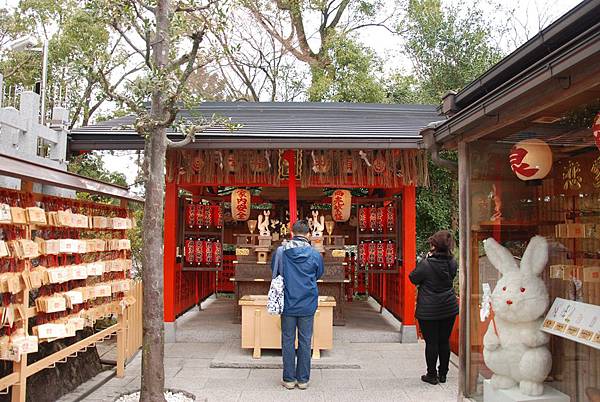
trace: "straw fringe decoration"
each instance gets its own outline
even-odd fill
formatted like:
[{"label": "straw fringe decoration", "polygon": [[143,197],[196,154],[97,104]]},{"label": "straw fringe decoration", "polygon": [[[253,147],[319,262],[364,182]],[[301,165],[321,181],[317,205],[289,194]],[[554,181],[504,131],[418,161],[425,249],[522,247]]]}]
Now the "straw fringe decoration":
[{"label": "straw fringe decoration", "polygon": [[[315,186],[334,187],[347,185],[371,187],[399,187],[406,185],[429,186],[427,152],[420,150],[369,150],[365,151],[351,150],[306,150],[300,154],[301,178],[300,182],[303,187]],[[277,151],[251,150],[186,150],[170,151],[167,166],[167,179],[171,182],[175,180],[178,184],[196,184],[203,183],[215,185],[236,185],[242,183],[249,185],[280,185],[280,167],[281,159]]]}]

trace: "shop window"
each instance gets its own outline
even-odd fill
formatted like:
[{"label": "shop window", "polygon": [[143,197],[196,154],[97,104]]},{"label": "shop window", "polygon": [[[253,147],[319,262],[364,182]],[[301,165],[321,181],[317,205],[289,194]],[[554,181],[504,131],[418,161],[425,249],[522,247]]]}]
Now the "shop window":
[{"label": "shop window", "polygon": [[[597,101],[563,114],[554,119],[529,123],[524,129],[506,134],[500,134],[470,143],[468,149],[470,168],[470,251],[469,262],[471,291],[468,316],[469,333],[467,395],[482,401],[482,382],[493,374],[485,365],[483,357],[483,337],[488,327],[489,318],[484,322],[480,322],[480,308],[486,283],[493,290],[500,275],[486,256],[483,244],[485,239],[492,237],[509,250],[518,259],[522,256],[531,238],[535,235],[545,236],[549,244],[549,261],[542,275],[550,296],[550,306],[558,297],[596,306],[600,305],[600,148],[596,145],[592,127],[593,121],[600,109]],[[569,395],[573,401],[585,401],[592,390],[600,388],[600,344],[595,347],[552,334],[549,346],[553,357],[553,367],[548,380],[549,385]],[[526,146],[542,142],[550,148],[546,149]],[[600,337],[600,321],[595,328]],[[546,151],[551,152],[551,160],[547,159]],[[543,171],[549,162],[548,172]]]}]

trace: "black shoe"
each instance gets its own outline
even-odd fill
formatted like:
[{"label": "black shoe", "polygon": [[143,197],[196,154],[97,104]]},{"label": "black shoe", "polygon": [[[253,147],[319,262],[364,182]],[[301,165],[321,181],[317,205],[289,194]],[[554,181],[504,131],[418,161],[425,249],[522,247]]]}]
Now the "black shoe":
[{"label": "black shoe", "polygon": [[422,381],[428,383],[432,385],[437,385],[439,382],[437,377],[436,376],[424,375],[420,377]]},{"label": "black shoe", "polygon": [[446,383],[447,380],[447,376],[445,375],[439,375],[439,378],[438,376],[439,383]]}]

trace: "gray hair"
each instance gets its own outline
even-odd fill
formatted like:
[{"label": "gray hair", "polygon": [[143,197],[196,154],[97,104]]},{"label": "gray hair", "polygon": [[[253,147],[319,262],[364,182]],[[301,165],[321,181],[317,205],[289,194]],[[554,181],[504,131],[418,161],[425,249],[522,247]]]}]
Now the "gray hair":
[{"label": "gray hair", "polygon": [[292,232],[296,235],[307,235],[310,231],[308,224],[305,220],[298,220],[293,224],[292,228]]}]

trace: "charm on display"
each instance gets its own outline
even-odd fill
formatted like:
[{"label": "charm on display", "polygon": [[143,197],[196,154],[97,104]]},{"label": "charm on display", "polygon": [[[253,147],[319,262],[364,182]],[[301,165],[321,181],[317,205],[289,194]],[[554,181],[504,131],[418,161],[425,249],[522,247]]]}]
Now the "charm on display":
[{"label": "charm on display", "polygon": [[491,237],[484,242],[485,252],[492,265],[502,274],[491,295],[492,317],[483,340],[483,353],[485,365],[494,373],[490,382],[495,389],[510,389],[518,386],[522,394],[529,396],[541,396],[544,391],[544,382],[552,368],[552,355],[548,348],[549,336],[541,330],[544,319],[544,314],[549,304],[549,295],[545,284],[540,275],[544,270],[548,261],[548,243],[543,236],[535,236],[530,241],[519,264],[510,252]]},{"label": "charm on display", "polygon": [[519,142],[512,147],[509,157],[511,168],[518,178],[524,181],[540,180],[546,177],[549,173],[552,167],[553,158],[551,150],[547,143],[539,139],[528,139]]}]

